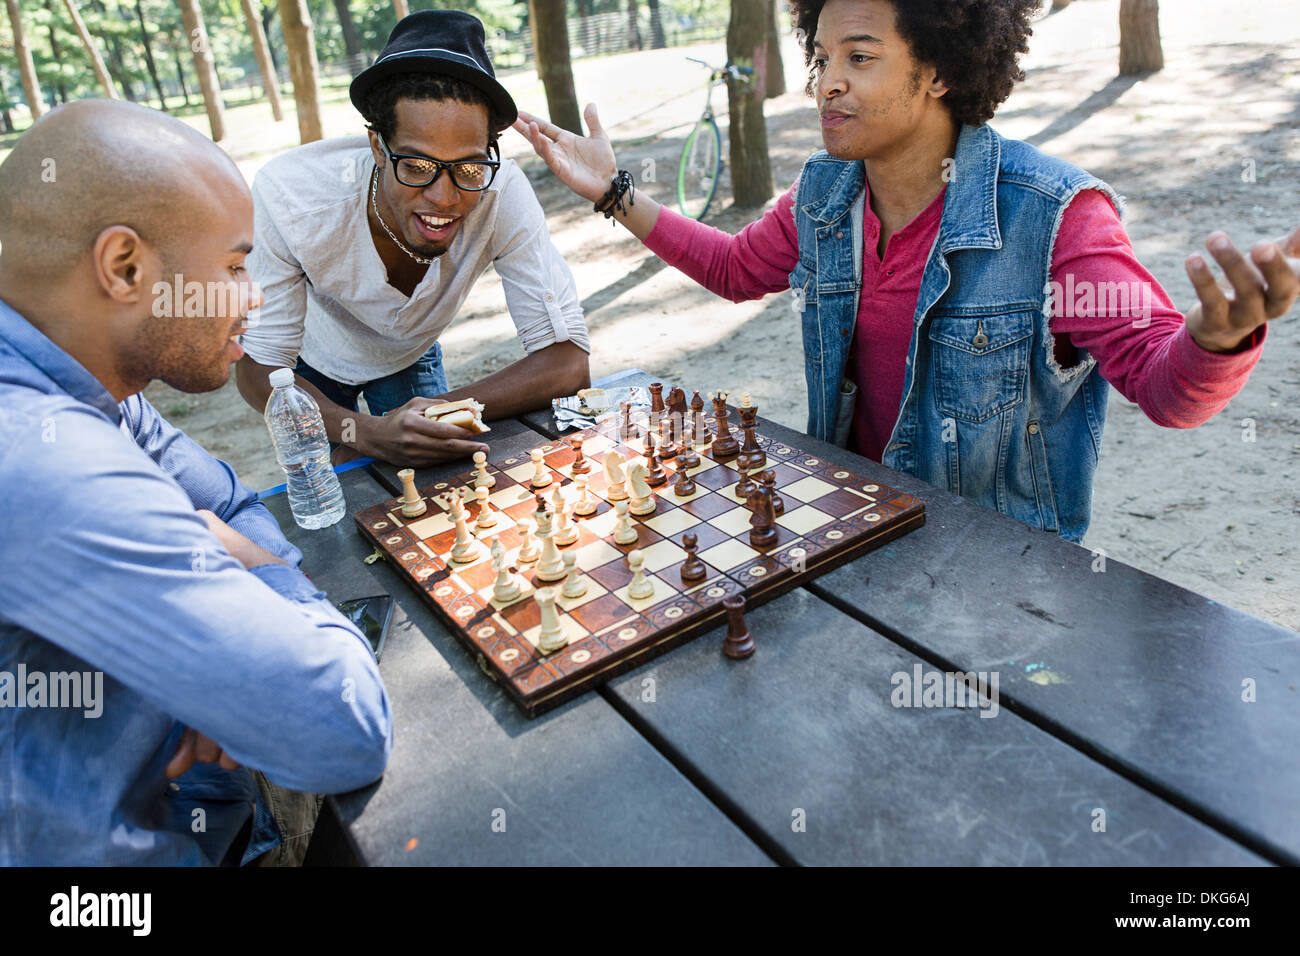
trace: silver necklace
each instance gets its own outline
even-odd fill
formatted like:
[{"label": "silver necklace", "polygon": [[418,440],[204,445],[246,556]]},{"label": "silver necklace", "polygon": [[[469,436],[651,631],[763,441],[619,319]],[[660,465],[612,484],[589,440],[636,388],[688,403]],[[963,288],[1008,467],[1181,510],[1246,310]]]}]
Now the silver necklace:
[{"label": "silver necklace", "polygon": [[433,259],[418,256],[402,242],[387,225],[383,219],[378,209],[376,195],[377,195],[378,167],[376,166],[372,174],[371,193],[372,208],[383,229],[396,245],[412,259],[421,264],[428,265],[433,263]]}]

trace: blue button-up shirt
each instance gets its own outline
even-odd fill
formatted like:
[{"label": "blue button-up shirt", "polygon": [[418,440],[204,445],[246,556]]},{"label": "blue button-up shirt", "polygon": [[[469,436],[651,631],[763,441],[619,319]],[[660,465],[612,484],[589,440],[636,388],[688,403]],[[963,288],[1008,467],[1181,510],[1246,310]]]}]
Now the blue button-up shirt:
[{"label": "blue button-up shirt", "polygon": [[[344,793],[381,776],[393,742],[390,706],[367,641],[297,569],[302,554],[285,539],[271,514],[233,472],[168,422],[139,394],[118,404],[93,375],[0,300],[0,865],[220,863],[253,810],[257,790],[247,770],[229,772],[201,763],[170,785],[163,772],[188,726],[217,741],[232,758],[287,789]],[[236,530],[286,561],[245,569],[209,531],[198,510],[208,508]]]}]

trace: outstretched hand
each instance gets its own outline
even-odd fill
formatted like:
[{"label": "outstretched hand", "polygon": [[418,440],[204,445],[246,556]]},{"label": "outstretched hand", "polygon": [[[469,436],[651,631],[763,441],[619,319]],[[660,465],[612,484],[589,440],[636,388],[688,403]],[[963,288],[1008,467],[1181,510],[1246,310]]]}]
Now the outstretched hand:
[{"label": "outstretched hand", "polygon": [[521,110],[513,128],[525,137],[558,178],[578,195],[595,204],[606,194],[617,171],[615,156],[608,136],[599,122],[595,103],[587,105],[584,115],[589,132],[587,137],[577,135]]},{"label": "outstretched hand", "polygon": [[1211,268],[1200,254],[1190,255],[1184,264],[1200,301],[1185,315],[1188,331],[1200,346],[1212,352],[1231,352],[1247,340],[1257,328],[1289,311],[1300,293],[1300,227],[1288,237],[1274,242],[1261,242],[1252,247],[1249,256],[1241,254],[1222,231],[1211,234],[1205,245],[1227,276],[1230,288],[1221,288]]}]

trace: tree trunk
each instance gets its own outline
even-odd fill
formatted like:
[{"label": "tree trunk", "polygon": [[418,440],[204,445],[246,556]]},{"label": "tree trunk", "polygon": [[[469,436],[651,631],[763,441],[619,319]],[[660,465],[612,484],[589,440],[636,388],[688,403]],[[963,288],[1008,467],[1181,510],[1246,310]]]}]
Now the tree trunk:
[{"label": "tree trunk", "polygon": [[1140,74],[1162,70],[1164,64],[1158,20],[1158,0],[1121,0],[1119,16],[1120,20],[1120,42],[1119,71],[1121,75]]},{"label": "tree trunk", "polygon": [[224,104],[215,65],[198,0],[179,0],[185,33],[190,42],[193,59],[193,63],[209,120],[212,139],[216,142],[224,138]]},{"label": "tree trunk", "polygon": [[338,16],[349,61],[349,70],[354,75],[361,70],[362,44],[351,13],[348,0],[332,0]]},{"label": "tree trunk", "polygon": [[406,0],[394,0],[394,7],[399,21],[409,15],[408,5]]},{"label": "tree trunk", "polygon": [[17,0],[6,0],[14,43],[15,55],[17,60],[24,97],[34,121],[45,112],[31,50],[26,41]]},{"label": "tree trunk", "polygon": [[[133,83],[125,64],[120,41],[116,33],[110,31],[107,36],[99,35],[98,40],[107,47],[110,55],[107,63],[110,75],[127,100],[132,102],[136,101]],[[107,9],[101,0],[94,0],[90,8],[102,15],[107,15]],[[120,18],[125,20],[126,16],[119,7],[116,12]]]},{"label": "tree trunk", "polygon": [[142,9],[142,0],[136,0],[135,6],[146,62],[147,69],[159,99],[159,108],[162,112],[167,110],[165,93],[158,74],[152,52],[151,42]]},{"label": "tree trunk", "polygon": [[274,121],[279,122],[283,120],[283,112],[281,94],[274,64],[270,55],[268,41],[258,12],[252,0],[242,0],[242,7],[267,96],[270,103]]},{"label": "tree trunk", "polygon": [[747,83],[728,80],[730,155],[731,175],[735,205],[743,207],[760,206],[774,194],[763,109],[769,0],[732,0],[730,20],[726,40],[728,61],[738,66],[753,67],[755,72]]},{"label": "tree trunk", "polygon": [[628,49],[642,50],[642,42],[639,30],[638,21],[638,4],[637,0],[628,0]]},{"label": "tree trunk", "polygon": [[118,96],[103,60],[98,51],[81,17],[73,0],[64,0],[64,5],[83,44],[91,60],[96,75],[105,92],[106,98],[118,100]]},{"label": "tree trunk", "polygon": [[[52,0],[44,0],[44,8],[51,14],[50,19],[47,23],[47,28],[51,49],[52,58],[57,64],[62,62],[61,46],[58,41],[54,27],[54,22],[57,18],[54,9]],[[60,78],[56,85],[55,90],[51,94],[51,109],[61,103],[67,104],[67,92],[65,82]],[[57,99],[54,95],[57,91]]]},{"label": "tree trunk", "polygon": [[539,76],[544,86],[550,120],[554,124],[577,134],[582,134],[580,114],[572,72],[567,29],[565,0],[529,0],[530,18],[533,33],[535,56]]},{"label": "tree trunk", "polygon": [[666,48],[666,41],[660,14],[659,0],[647,0],[649,11],[649,16],[651,31],[651,49],[657,49]]},{"label": "tree trunk", "polygon": [[290,74],[293,85],[301,144],[323,139],[317,73],[317,60],[314,42],[314,28],[305,0],[277,0],[289,61]]},{"label": "tree trunk", "polygon": [[778,0],[768,0],[769,11],[767,15],[768,34],[766,40],[765,90],[764,94],[766,98],[774,98],[783,95],[786,91],[783,62],[780,47],[780,35],[778,15]]},{"label": "tree trunk", "polygon": [[7,134],[14,132],[14,126],[11,114],[11,106],[8,99],[8,93],[5,81],[4,71],[0,71],[0,130]]}]

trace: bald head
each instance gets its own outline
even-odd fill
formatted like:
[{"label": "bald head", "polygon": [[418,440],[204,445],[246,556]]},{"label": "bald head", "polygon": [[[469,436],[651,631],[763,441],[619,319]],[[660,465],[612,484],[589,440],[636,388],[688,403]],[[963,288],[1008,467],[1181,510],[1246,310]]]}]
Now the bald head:
[{"label": "bald head", "polygon": [[108,226],[130,226],[167,261],[204,222],[206,208],[248,193],[241,174],[226,154],[206,137],[180,121],[152,109],[120,101],[82,100],[60,107],[38,120],[20,139],[0,169],[0,263],[9,280],[40,278],[46,281],[67,273],[89,256],[97,236]]}]

